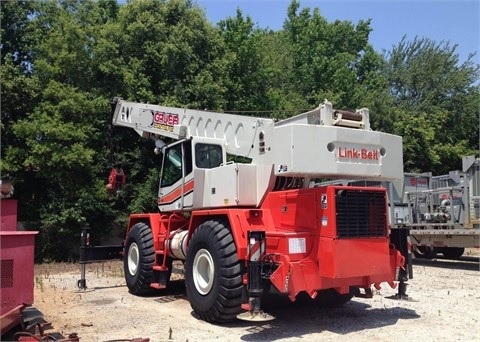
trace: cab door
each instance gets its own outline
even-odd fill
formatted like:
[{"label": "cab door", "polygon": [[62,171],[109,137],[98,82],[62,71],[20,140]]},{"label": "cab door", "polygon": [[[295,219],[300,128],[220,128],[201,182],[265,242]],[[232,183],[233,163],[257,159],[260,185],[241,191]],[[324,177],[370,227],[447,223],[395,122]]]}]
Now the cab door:
[{"label": "cab door", "polygon": [[164,150],[162,168],[158,196],[158,206],[160,211],[180,211],[192,207],[194,183],[192,161],[192,144],[191,140],[184,140],[170,145]]}]

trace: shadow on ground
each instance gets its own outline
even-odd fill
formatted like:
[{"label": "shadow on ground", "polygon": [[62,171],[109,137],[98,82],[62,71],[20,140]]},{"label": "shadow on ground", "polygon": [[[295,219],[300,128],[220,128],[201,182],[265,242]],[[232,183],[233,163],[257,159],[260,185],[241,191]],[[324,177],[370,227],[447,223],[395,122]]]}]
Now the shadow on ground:
[{"label": "shadow on ground", "polygon": [[292,303],[286,298],[275,296],[264,301],[264,310],[277,318],[272,321],[253,325],[245,321],[245,325],[250,325],[247,333],[242,337],[242,341],[271,341],[289,338],[301,338],[310,334],[326,331],[341,335],[359,331],[394,325],[399,319],[415,319],[420,317],[415,311],[399,307],[380,309],[372,309],[370,305],[353,300],[339,308],[322,308],[312,302],[308,303],[301,301]]}]

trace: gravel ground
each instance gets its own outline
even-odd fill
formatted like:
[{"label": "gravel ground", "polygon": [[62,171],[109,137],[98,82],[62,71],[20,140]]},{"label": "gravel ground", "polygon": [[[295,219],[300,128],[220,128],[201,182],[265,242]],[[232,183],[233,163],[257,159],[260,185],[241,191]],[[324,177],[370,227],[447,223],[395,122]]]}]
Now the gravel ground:
[{"label": "gravel ground", "polygon": [[147,338],[151,341],[322,341],[340,338],[344,341],[480,341],[480,269],[478,261],[479,250],[469,250],[465,259],[454,261],[439,258],[430,261],[419,259],[414,262],[414,279],[410,280],[407,292],[412,301],[398,301],[386,298],[397,293],[385,283],[380,291],[375,291],[373,299],[355,298],[340,309],[322,309],[310,304],[292,303],[284,298],[270,297],[265,300],[263,309],[277,318],[273,321],[258,323],[238,321],[225,325],[213,325],[200,320],[195,317],[187,300],[181,269],[175,269],[171,286],[156,295],[148,297],[137,297],[128,293],[123,277],[123,267],[120,261],[88,264],[86,275],[88,290],[78,291],[76,285],[80,275],[79,266],[73,264],[37,265],[35,269],[35,305],[53,325],[53,331],[66,335],[76,332],[82,341],[94,341],[131,340],[135,338]]}]

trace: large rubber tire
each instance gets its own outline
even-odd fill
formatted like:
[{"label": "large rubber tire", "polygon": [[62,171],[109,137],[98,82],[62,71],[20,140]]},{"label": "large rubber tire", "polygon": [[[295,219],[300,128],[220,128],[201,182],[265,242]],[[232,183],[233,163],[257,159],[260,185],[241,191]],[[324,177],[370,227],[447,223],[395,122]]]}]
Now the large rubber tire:
[{"label": "large rubber tire", "polygon": [[198,227],[193,234],[188,247],[185,268],[185,282],[187,295],[193,310],[200,318],[208,322],[217,323],[222,323],[234,320],[241,311],[242,295],[243,287],[242,282],[243,268],[238,259],[237,252],[228,221],[223,219],[204,222]]},{"label": "large rubber tire", "polygon": [[136,223],[130,230],[127,238],[124,259],[124,272],[126,283],[130,293],[137,295],[143,295],[148,293],[152,290],[150,286],[153,270],[153,265],[155,256],[153,243],[152,230],[146,223]]},{"label": "large rubber tire", "polygon": [[442,249],[442,253],[446,258],[451,259],[457,259],[461,257],[464,253],[465,249],[463,248],[449,247],[445,247]]}]

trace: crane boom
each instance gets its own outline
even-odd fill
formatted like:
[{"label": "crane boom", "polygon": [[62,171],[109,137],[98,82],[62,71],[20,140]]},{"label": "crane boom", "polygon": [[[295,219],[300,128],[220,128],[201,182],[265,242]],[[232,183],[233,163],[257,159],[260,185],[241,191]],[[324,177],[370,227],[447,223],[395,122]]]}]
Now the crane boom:
[{"label": "crane boom", "polygon": [[275,175],[303,177],[342,177],[387,179],[401,179],[403,176],[402,137],[370,130],[369,111],[365,108],[355,111],[335,110],[328,101],[311,111],[277,122],[271,119],[214,112],[130,102],[117,98],[113,118],[113,125],[134,128],[139,135],[145,138],[169,137],[177,140],[199,138],[213,139],[224,146],[226,153],[250,158],[255,165],[274,166]]},{"label": "crane boom", "polygon": [[271,130],[275,122],[271,119],[229,114],[172,107],[130,102],[118,98],[113,118],[113,125],[129,127],[135,129],[142,137],[147,138],[153,135],[168,137],[178,140],[183,138],[202,137],[223,140],[228,154],[250,157],[251,153],[251,147],[254,142],[255,136],[259,130],[264,129]]}]

